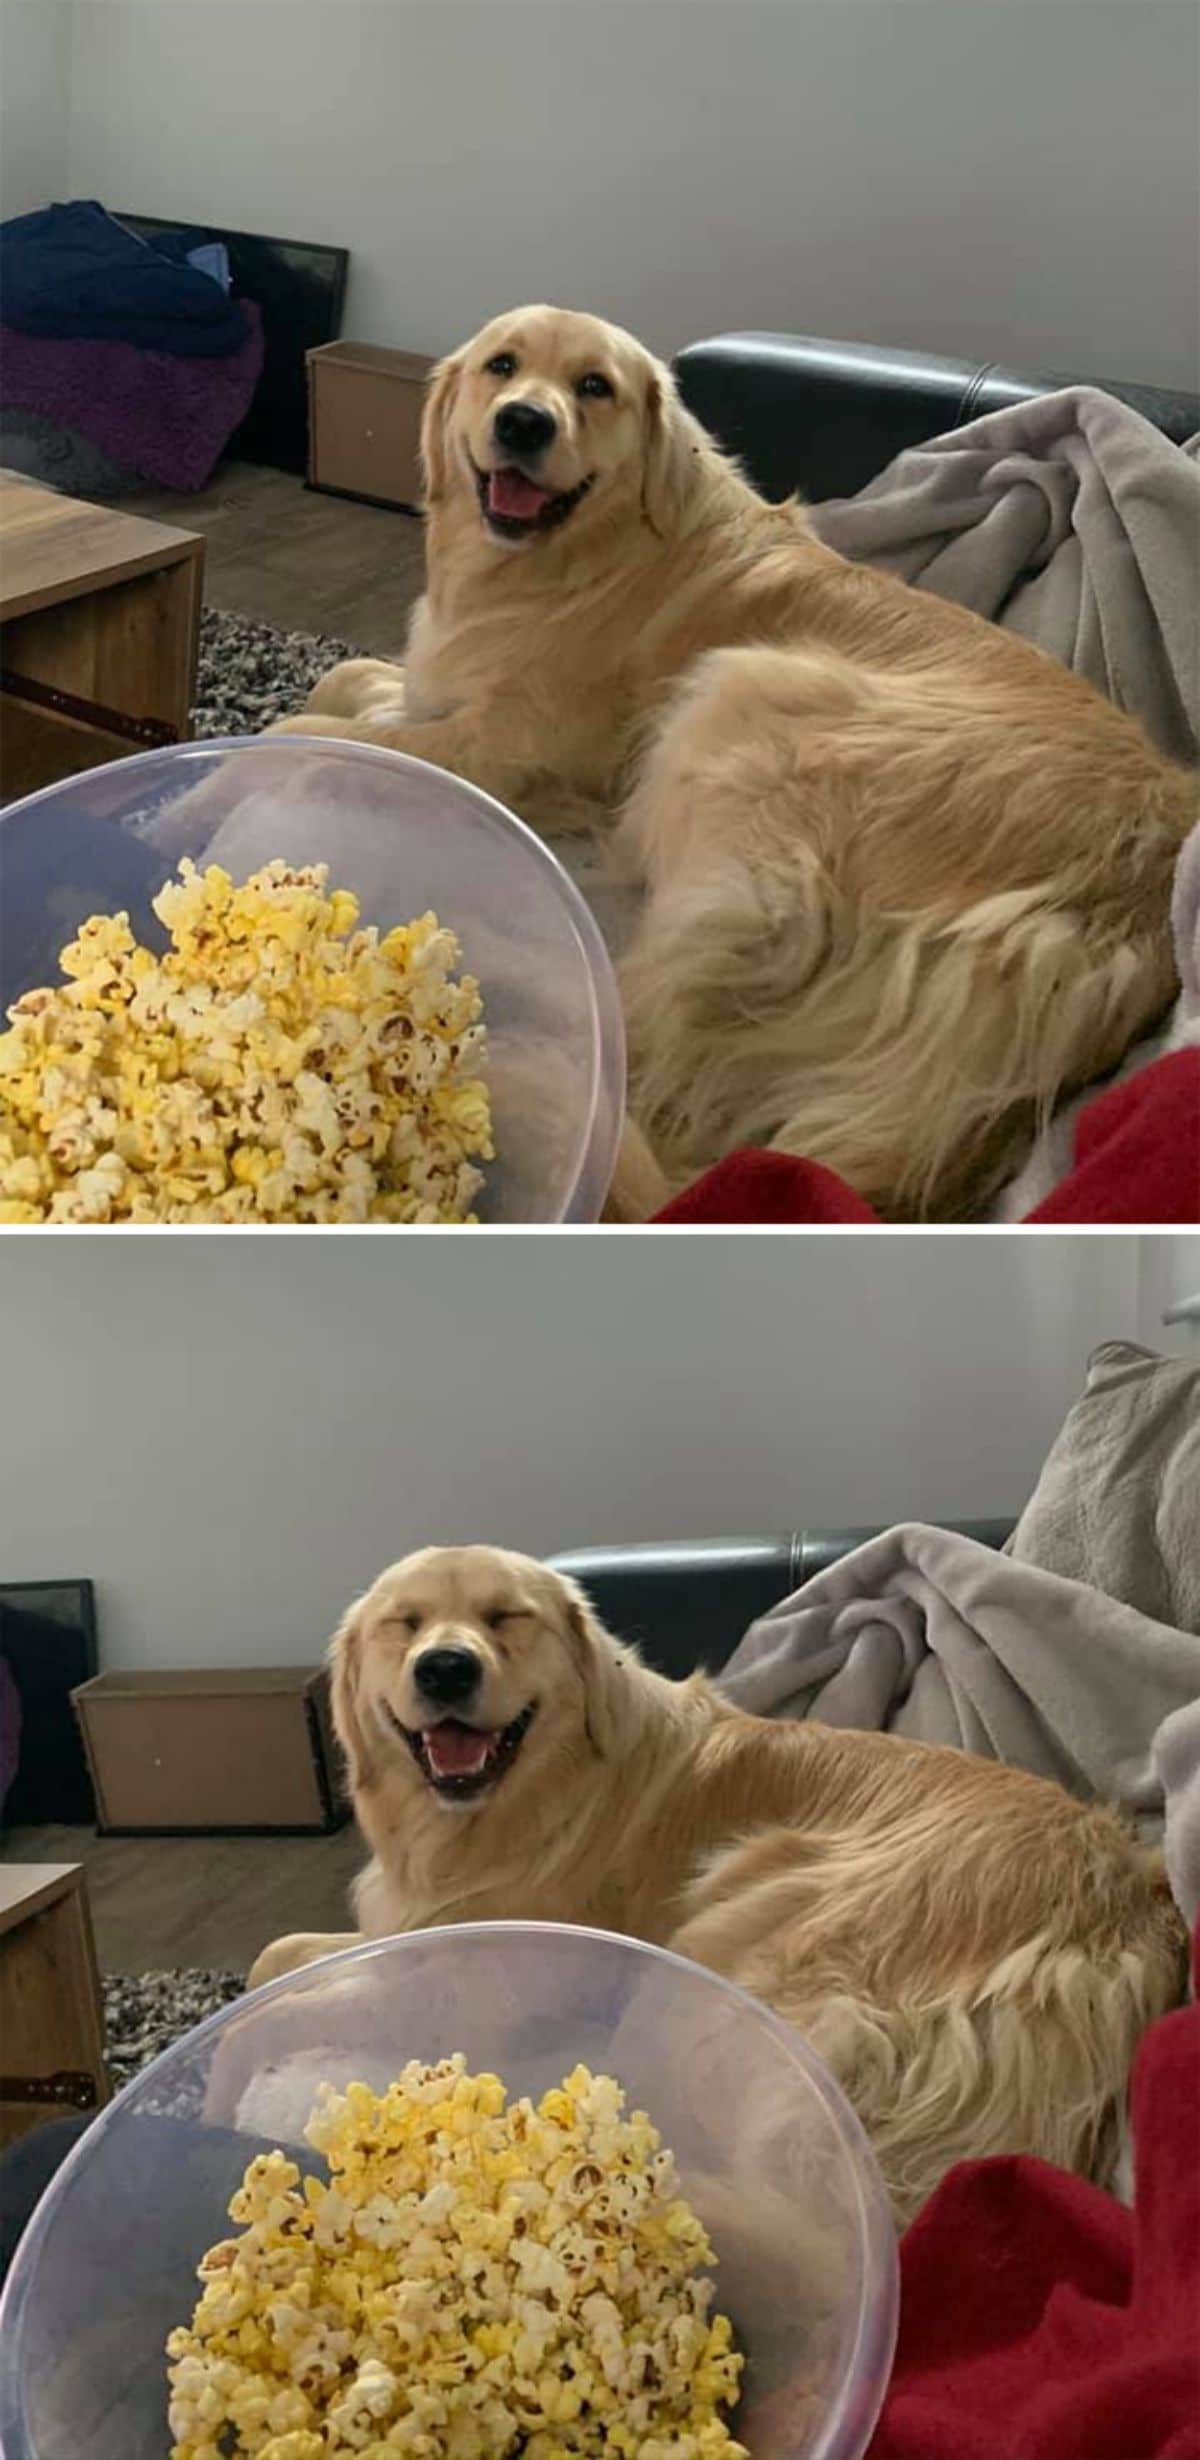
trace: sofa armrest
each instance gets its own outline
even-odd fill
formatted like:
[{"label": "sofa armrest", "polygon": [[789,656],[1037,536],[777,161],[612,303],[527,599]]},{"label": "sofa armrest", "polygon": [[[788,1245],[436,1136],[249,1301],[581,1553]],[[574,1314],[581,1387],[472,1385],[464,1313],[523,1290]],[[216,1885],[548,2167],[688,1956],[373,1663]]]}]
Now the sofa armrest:
[{"label": "sofa armrest", "polygon": [[683,400],[720,443],[740,458],[750,479],[769,500],[778,501],[797,491],[812,502],[854,494],[904,449],[968,423],[982,414],[1076,383],[1093,384],[1127,402],[1178,444],[1200,431],[1200,397],[1188,392],[1061,373],[1027,374],[959,359],[782,334],[733,332],[691,345],[674,362]]},{"label": "sofa armrest", "polygon": [[[816,1574],[878,1533],[874,1527],[853,1527],[827,1531],[800,1530],[774,1537],[610,1545],[561,1553],[548,1559],[551,1567],[579,1581],[605,1624],[620,1638],[636,1643],[651,1665],[678,1680],[700,1667],[714,1673],[726,1662],[748,1625]],[[984,1544],[1002,1548],[1014,1525],[1011,1520],[973,1520],[945,1525]]]}]

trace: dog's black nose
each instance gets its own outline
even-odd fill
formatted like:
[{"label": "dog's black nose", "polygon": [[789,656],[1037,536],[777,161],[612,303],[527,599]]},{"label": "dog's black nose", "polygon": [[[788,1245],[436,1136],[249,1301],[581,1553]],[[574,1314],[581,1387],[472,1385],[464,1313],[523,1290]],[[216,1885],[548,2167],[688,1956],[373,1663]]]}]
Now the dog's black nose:
[{"label": "dog's black nose", "polygon": [[415,1662],[413,1672],[420,1691],[432,1705],[448,1709],[460,1707],[469,1701],[480,1685],[483,1670],[474,1651],[449,1644],[424,1650]]},{"label": "dog's black nose", "polygon": [[494,438],[501,448],[524,455],[532,455],[544,451],[554,439],[557,431],[557,423],[552,413],[534,403],[516,402],[505,405],[497,411],[494,422]]}]

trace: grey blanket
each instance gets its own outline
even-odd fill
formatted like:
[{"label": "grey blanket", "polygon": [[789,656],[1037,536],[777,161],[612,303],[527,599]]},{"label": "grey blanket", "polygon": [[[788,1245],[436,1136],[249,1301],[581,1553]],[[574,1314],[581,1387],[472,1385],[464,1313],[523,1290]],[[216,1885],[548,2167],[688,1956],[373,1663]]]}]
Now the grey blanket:
[{"label": "grey blanket", "polygon": [[1013,1559],[1102,1590],[1107,1597],[1190,1634],[1200,1634],[1200,1367],[1194,1359],[1165,1357],[1137,1343],[1114,1339],[1098,1346],[1088,1359],[1085,1382],[1046,1458],[1037,1484],[1006,1547]]},{"label": "grey blanket", "polygon": [[857,497],[818,504],[812,515],[820,537],[847,558],[879,564],[1018,632],[1096,684],[1115,703],[1136,715],[1165,752],[1192,764],[1200,751],[1200,597],[1196,578],[1200,539],[1200,461],[1195,444],[1178,448],[1130,408],[1094,388],[1075,387],[994,413],[902,454]]},{"label": "grey blanket", "polygon": [[1182,985],[1180,1039],[1200,1039],[1200,827],[1199,823],[1185,843],[1176,871],[1172,911],[1177,963]]},{"label": "grey blanket", "polygon": [[1200,1697],[1200,1636],[1174,1628],[1096,1590],[936,1527],[907,1523],[872,1539],[752,1625],[720,1678],[720,1688],[742,1708],[758,1714],[813,1718],[832,1726],[886,1730],[924,1741],[957,1745],[1058,1780],[1079,1796],[1098,1795],[1122,1802],[1149,1838],[1160,1831],[1163,1791],[1152,1748],[1163,1720]]}]

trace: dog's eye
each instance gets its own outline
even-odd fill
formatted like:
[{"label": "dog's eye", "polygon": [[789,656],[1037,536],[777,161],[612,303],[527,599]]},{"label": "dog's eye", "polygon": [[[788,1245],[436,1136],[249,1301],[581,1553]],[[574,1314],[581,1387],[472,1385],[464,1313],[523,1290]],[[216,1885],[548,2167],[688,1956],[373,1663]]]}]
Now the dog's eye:
[{"label": "dog's eye", "polygon": [[419,1615],[414,1612],[403,1612],[397,1614],[393,1619],[402,1628],[413,1634],[419,1630],[421,1619]]},{"label": "dog's eye", "polygon": [[517,1610],[497,1610],[488,1614],[485,1619],[488,1629],[497,1630],[508,1621],[519,1618]]},{"label": "dog's eye", "polygon": [[583,375],[576,383],[575,390],[578,396],[586,398],[612,398],[615,390],[607,377],[598,371],[592,371]]},{"label": "dog's eye", "polygon": [[485,372],[500,379],[510,378],[515,372],[517,363],[514,355],[508,351],[496,354],[486,362]]}]

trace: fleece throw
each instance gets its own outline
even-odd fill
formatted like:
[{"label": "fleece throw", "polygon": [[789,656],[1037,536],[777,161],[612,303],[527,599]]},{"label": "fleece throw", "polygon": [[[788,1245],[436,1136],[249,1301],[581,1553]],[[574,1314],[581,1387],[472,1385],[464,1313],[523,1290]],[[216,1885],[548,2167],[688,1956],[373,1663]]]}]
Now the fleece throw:
[{"label": "fleece throw", "polygon": [[1182,1030],[1179,1039],[1200,1043],[1200,828],[1199,824],[1186,841],[1176,871],[1172,910],[1172,920],[1178,966],[1182,985]]},{"label": "fleece throw", "polygon": [[1098,1795],[1121,1802],[1149,1839],[1161,1832],[1162,1784],[1153,1760],[1154,1737],[1167,1717],[1200,1695],[1200,1636],[1154,1620],[1117,1599],[939,1528],[907,1523],[876,1536],[751,1625],[719,1680],[721,1691],[743,1709],[762,1715],[814,1718],[828,1725],[890,1731],[921,1741],[957,1745],[1058,1781],[1080,1796]]},{"label": "fleece throw", "polygon": [[1200,439],[1180,449],[1129,407],[1093,387],[1074,387],[1007,408],[903,453],[856,497],[817,505],[812,516],[821,538],[852,560],[876,563],[1019,632],[1097,685],[1113,702],[1136,715],[1164,751],[1190,765],[1200,754],[1200,606],[1194,581],[1200,532]]},{"label": "fleece throw", "polygon": [[1191,1927],[1200,1922],[1200,1695],[1166,1719],[1154,1742],[1154,1762],[1166,1802],[1164,1852],[1174,1899]]}]

